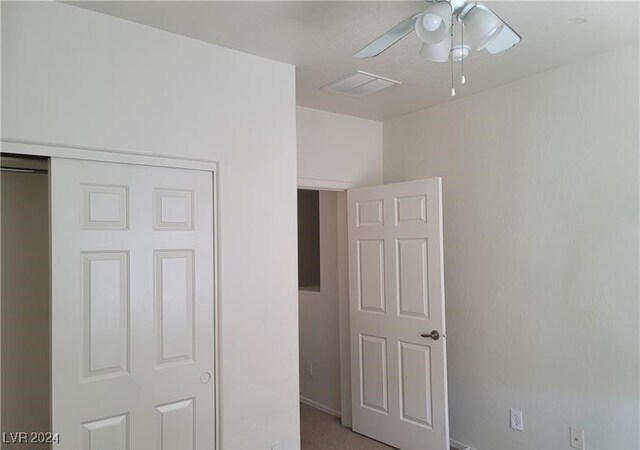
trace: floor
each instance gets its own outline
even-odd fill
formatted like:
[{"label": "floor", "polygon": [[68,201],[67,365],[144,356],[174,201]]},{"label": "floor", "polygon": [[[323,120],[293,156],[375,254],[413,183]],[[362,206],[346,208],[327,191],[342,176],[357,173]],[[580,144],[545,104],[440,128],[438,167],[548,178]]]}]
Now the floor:
[{"label": "floor", "polygon": [[353,432],[348,428],[342,426],[339,419],[307,405],[301,403],[301,438],[302,450],[395,450],[393,448]]}]

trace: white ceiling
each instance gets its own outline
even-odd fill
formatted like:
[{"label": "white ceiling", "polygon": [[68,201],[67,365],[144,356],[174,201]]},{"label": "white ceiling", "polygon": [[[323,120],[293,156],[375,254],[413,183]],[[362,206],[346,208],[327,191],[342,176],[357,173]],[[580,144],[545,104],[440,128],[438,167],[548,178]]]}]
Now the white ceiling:
[{"label": "white ceiling", "polygon": [[[297,65],[297,97],[299,105],[379,120],[409,113],[451,100],[451,69],[449,64],[428,62],[417,55],[421,44],[414,33],[378,57],[370,60],[353,59],[352,54],[401,20],[425,8],[425,2],[392,1],[388,2],[276,2],[128,1],[73,2],[78,6],[248,53]],[[460,98],[594,55],[637,43],[639,31],[638,2],[511,1],[507,2],[486,2],[493,10],[523,36],[523,41],[513,49],[497,56],[475,51],[465,62],[466,85],[457,89]],[[363,98],[353,98],[319,90],[323,85],[358,69],[377,74],[404,83]],[[568,20],[576,17],[588,19],[584,24]]]}]

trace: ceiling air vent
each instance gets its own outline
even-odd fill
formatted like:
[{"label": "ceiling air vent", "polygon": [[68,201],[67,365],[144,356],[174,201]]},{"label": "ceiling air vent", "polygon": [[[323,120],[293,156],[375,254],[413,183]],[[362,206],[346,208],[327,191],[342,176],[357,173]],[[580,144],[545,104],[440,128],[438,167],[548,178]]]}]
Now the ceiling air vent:
[{"label": "ceiling air vent", "polygon": [[363,97],[391,86],[401,84],[401,82],[365,72],[361,71],[357,71],[330,83],[322,87],[321,89],[329,91],[333,93],[346,95],[354,97]]}]

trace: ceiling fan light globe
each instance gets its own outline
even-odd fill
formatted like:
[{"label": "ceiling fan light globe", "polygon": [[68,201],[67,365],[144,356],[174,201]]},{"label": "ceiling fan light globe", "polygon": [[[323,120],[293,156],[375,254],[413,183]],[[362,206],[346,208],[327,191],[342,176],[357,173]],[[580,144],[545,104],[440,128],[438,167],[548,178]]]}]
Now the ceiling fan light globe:
[{"label": "ceiling fan light globe", "polygon": [[435,14],[431,13],[425,13],[422,18],[422,25],[424,29],[430,32],[436,31],[441,25],[443,21],[441,17]]},{"label": "ceiling fan light globe", "polygon": [[429,44],[423,43],[420,51],[420,55],[426,59],[433,62],[448,62],[451,49],[451,39],[446,39],[441,42],[434,44]]},{"label": "ceiling fan light globe", "polygon": [[453,10],[451,4],[445,1],[442,1],[431,6],[422,14],[417,19],[415,25],[415,30],[418,36],[424,43],[433,44],[443,41],[447,36],[452,23],[452,16]]},{"label": "ceiling fan light globe", "polygon": [[466,13],[463,20],[465,35],[465,41],[477,50],[481,50],[487,45],[502,31],[504,24],[500,19],[488,10],[476,5]]},{"label": "ceiling fan light globe", "polygon": [[477,46],[477,50],[483,50],[487,45],[493,41],[502,30],[504,26],[504,24],[500,24],[485,36],[485,38],[481,40],[480,44]]}]

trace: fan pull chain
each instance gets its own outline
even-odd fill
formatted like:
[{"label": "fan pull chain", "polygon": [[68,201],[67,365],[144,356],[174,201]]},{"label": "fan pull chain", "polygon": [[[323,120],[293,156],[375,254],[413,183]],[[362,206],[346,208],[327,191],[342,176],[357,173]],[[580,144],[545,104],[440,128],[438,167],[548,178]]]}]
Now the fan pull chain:
[{"label": "fan pull chain", "polygon": [[466,82],[464,72],[464,24],[465,23],[461,22],[461,52],[462,50],[461,59],[461,83],[463,86]]},{"label": "fan pull chain", "polygon": [[[456,91],[454,85],[454,63],[452,55],[451,54],[449,55],[451,62],[451,95],[452,97],[456,95]],[[451,26],[451,37],[450,35],[451,41],[451,47],[453,47],[454,34],[453,31],[453,26]]]}]

